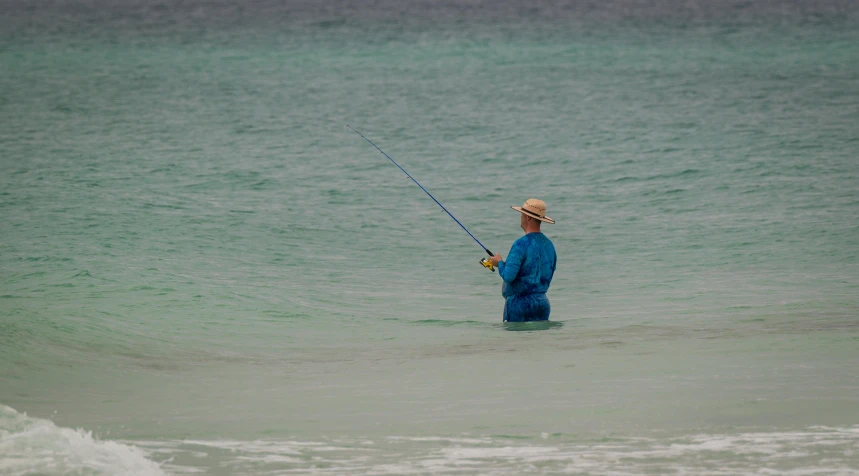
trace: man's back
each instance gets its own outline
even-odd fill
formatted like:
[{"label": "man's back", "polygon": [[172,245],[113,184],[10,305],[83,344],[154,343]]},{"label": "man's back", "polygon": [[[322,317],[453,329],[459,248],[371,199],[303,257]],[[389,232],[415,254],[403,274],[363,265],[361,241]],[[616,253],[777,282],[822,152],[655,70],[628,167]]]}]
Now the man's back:
[{"label": "man's back", "polygon": [[514,242],[506,261],[499,268],[499,272],[504,282],[502,289],[503,297],[546,293],[549,287],[556,268],[557,258],[553,243],[542,232],[532,232],[521,237]]}]

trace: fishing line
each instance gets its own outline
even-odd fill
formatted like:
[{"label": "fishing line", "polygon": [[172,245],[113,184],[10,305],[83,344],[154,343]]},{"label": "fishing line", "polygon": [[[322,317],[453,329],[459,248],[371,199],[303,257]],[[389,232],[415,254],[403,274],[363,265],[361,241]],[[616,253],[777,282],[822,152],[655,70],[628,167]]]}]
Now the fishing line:
[{"label": "fishing line", "polygon": [[[431,198],[443,210],[476,242],[486,251],[489,256],[494,256],[494,254],[489,250],[455,217],[429,192],[415,179],[392,158],[366,137],[349,125],[346,126],[364,139],[386,157],[404,173]],[[494,272],[494,269],[490,261],[485,258],[480,261],[481,264]]]}]

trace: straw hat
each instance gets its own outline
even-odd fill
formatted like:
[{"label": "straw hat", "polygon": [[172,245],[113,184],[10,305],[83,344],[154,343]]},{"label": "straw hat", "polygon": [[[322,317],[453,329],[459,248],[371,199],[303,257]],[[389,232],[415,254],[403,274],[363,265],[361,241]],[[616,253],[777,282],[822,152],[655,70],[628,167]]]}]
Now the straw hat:
[{"label": "straw hat", "polygon": [[522,207],[511,206],[511,208],[527,216],[552,224],[556,222],[551,218],[546,216],[546,204],[541,200],[532,198],[527,200],[526,200]]}]

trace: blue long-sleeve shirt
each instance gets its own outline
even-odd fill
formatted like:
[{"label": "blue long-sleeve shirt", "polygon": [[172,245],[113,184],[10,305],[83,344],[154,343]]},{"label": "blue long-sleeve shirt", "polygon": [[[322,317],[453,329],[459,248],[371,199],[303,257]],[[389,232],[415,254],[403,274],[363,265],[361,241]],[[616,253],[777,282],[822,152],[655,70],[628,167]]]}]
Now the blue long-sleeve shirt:
[{"label": "blue long-sleeve shirt", "polygon": [[522,296],[532,294],[545,294],[549,287],[556,268],[557,258],[553,243],[543,234],[539,232],[526,234],[515,241],[506,260],[498,263],[499,274],[503,280],[502,293],[504,297]]}]

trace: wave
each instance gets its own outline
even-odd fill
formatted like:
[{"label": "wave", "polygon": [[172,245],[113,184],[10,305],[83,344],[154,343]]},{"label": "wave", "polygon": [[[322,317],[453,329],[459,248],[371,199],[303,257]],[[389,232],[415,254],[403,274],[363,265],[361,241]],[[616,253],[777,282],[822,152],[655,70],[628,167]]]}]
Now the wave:
[{"label": "wave", "polygon": [[20,413],[10,407],[0,404],[0,473],[7,476],[42,475],[107,475],[158,476],[165,475],[159,464],[147,459],[144,452],[135,446],[96,438],[89,431],[59,427],[49,420],[29,417],[24,413]]},{"label": "wave", "polygon": [[443,475],[600,474],[628,476],[646,474],[699,474],[722,475],[763,474],[858,476],[859,472],[855,450],[859,437],[859,427],[811,427],[796,431],[750,432],[679,435],[662,437],[621,437],[581,439],[575,436],[557,433],[522,436],[501,435],[423,436],[391,436],[379,438],[327,438],[316,441],[270,440],[243,441],[229,440],[140,441],[134,443],[171,462],[164,467],[177,474],[220,472],[226,467],[231,475],[315,474],[320,475],[372,475],[387,474],[410,475],[436,474]]},{"label": "wave", "polygon": [[859,454],[854,453],[859,440],[859,427],[812,427],[801,430],[723,433],[703,433],[655,437],[602,437],[582,438],[576,435],[546,432],[528,435],[391,436],[372,438],[322,438],[318,440],[269,439],[261,440],[205,439],[110,441],[96,438],[88,431],[59,427],[49,420],[30,417],[0,404],[0,474],[11,476],[40,475],[128,475],[147,476],[173,474],[275,475],[280,474],[458,474],[613,474],[619,476],[645,474],[769,474],[769,469],[778,468],[779,474],[859,476]]},{"label": "wave", "polygon": [[456,320],[434,319],[423,319],[421,320],[409,321],[409,324],[420,325],[448,327],[455,326],[472,326],[481,327],[486,326],[486,322],[471,320]]},{"label": "wave", "polygon": [[607,182],[612,183],[634,182],[651,181],[667,179],[684,178],[692,176],[696,176],[702,174],[702,171],[698,169],[682,169],[684,170],[674,172],[664,173],[647,176],[634,176],[626,175],[621,177],[608,179]]}]

